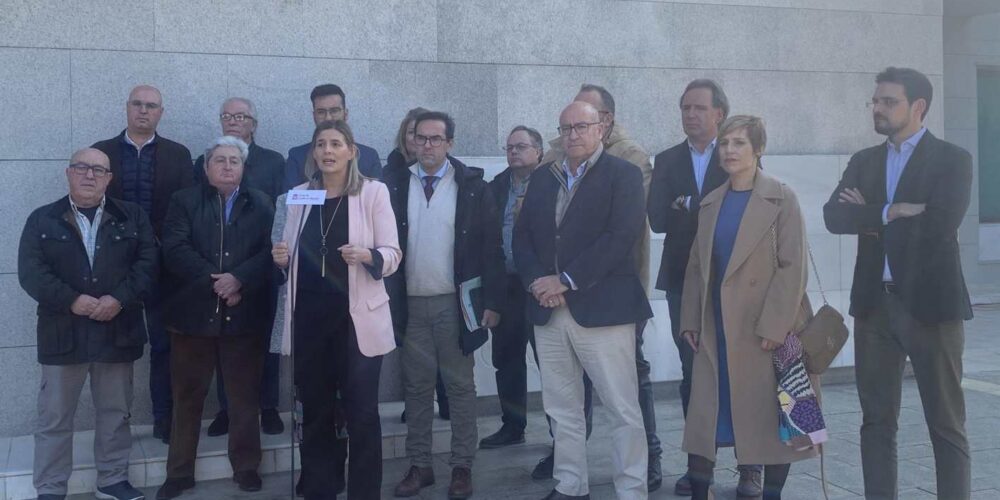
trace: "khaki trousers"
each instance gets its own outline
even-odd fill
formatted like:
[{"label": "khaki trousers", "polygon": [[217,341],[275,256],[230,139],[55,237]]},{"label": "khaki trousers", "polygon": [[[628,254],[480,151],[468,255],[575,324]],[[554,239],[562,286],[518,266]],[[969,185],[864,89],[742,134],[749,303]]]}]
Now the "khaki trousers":
[{"label": "khaki trousers", "polygon": [[94,444],[94,458],[97,471],[97,487],[104,487],[128,480],[128,461],[132,445],[130,429],[130,414],[133,396],[133,362],[120,363],[88,363],[69,365],[42,365],[42,378],[38,400],[38,420],[35,435],[34,475],[33,482],[38,494],[65,495],[72,470],[73,444],[73,422],[83,386],[89,375],[92,398],[96,413]]},{"label": "khaki trousers", "polygon": [[553,476],[558,482],[556,490],[565,495],[577,496],[589,494],[583,374],[587,372],[612,421],[611,437],[613,441],[612,463],[615,471],[613,479],[617,497],[624,500],[647,499],[647,471],[648,453],[646,435],[639,404],[635,355],[636,349],[635,323],[597,328],[583,328],[573,318],[568,308],[564,306],[554,310],[548,324],[534,327],[541,375],[543,406],[552,423],[555,438]]},{"label": "khaki trousers", "polygon": [[938,498],[961,500],[970,498],[971,462],[965,428],[965,402],[961,385],[964,342],[964,328],[961,320],[932,324],[921,323],[912,317],[898,296],[886,293],[881,296],[881,301],[868,317],[855,320],[855,367],[858,392],[864,420],[860,432],[865,495],[868,500],[894,500],[898,498],[896,437],[900,410],[902,380],[906,357],[910,358],[931,438],[935,459]]}]

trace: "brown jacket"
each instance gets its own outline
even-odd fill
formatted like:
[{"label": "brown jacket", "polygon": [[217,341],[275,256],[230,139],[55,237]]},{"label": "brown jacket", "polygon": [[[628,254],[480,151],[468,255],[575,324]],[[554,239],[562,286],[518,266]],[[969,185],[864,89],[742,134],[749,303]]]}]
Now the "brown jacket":
[{"label": "brown jacket", "polygon": [[[607,153],[636,165],[642,173],[644,193],[644,200],[648,195],[652,172],[652,167],[649,154],[634,140],[628,138],[626,130],[616,121],[610,133],[604,141],[604,148]],[[650,235],[648,220],[644,222],[644,228],[634,250],[639,278],[644,290],[649,294],[649,257]],[[549,149],[541,159],[542,164],[554,161],[562,161],[564,153],[562,148],[561,139],[557,137],[549,141]]]},{"label": "brown jacket", "polygon": [[[778,435],[779,409],[776,394],[777,384],[770,353],[760,347],[763,338],[782,343],[787,333],[800,330],[811,313],[805,294],[807,277],[806,244],[804,221],[796,196],[789,187],[758,171],[722,284],[722,316],[725,326],[736,451],[740,464],[774,464],[787,463],[815,456],[815,450],[797,451],[781,442]],[[730,187],[728,180],[701,201],[699,225],[687,269],[682,303],[681,330],[701,332],[699,349],[694,358],[692,391],[683,440],[684,451],[714,460],[716,452],[716,429],[718,409],[717,351],[711,293],[712,255],[714,232],[722,201]]]}]

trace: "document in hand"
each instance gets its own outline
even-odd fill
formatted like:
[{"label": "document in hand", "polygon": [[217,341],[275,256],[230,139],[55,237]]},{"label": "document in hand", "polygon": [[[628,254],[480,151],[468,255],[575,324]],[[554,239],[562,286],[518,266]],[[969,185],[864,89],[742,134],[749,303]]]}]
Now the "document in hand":
[{"label": "document in hand", "polygon": [[485,309],[485,301],[483,294],[482,282],[481,277],[476,277],[459,284],[459,298],[464,322],[468,333],[459,337],[461,350],[466,355],[471,353],[480,347],[488,340],[489,330],[480,327]]},{"label": "document in hand", "polygon": [[459,289],[461,308],[466,327],[469,332],[474,332],[480,328],[484,310],[484,303],[481,277],[475,277],[460,284]]}]

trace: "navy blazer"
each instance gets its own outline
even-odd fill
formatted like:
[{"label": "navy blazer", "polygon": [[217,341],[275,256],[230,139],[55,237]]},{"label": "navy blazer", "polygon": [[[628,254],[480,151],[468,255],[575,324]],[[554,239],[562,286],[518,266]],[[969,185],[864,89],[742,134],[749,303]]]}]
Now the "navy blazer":
[{"label": "navy blazer", "polygon": [[[288,153],[285,169],[285,192],[306,181],[304,170],[305,160],[312,143],[307,143],[291,148]],[[359,143],[355,143],[359,151],[358,164],[360,173],[365,176],[376,179],[382,179],[382,166],[378,152],[373,148]]]},{"label": "navy blazer", "polygon": [[[666,233],[659,272],[655,288],[669,292],[682,293],[685,274],[692,245],[698,228],[698,214],[701,199],[725,182],[728,176],[719,164],[717,147],[713,152],[707,168],[702,188],[699,193],[688,141],[685,141],[656,155],[647,204],[647,212],[651,229],[654,233]],[[680,196],[691,196],[690,207],[684,210],[673,208],[672,203]]]},{"label": "navy blazer", "polygon": [[[885,225],[881,222],[883,207],[887,203],[886,182],[887,147],[885,143],[861,151],[852,156],[840,182],[824,207],[824,220],[829,231],[835,234],[858,234],[857,259],[851,293],[850,313],[856,318],[865,318],[874,309],[882,292],[884,259],[887,254],[893,280],[909,313],[921,322],[930,323],[972,319],[972,311],[961,265],[958,231],[969,205],[972,180],[972,159],[968,152],[927,132],[916,146],[899,180],[893,201],[926,204],[926,211],[917,216],[897,219]],[[839,193],[848,188],[858,188],[867,202],[863,205],[839,202]]]},{"label": "navy blazer", "polygon": [[[539,277],[566,272],[578,287],[565,293],[565,298],[573,318],[581,326],[591,328],[636,323],[652,317],[651,308],[636,271],[633,248],[644,227],[644,218],[642,174],[633,164],[603,152],[582,179],[560,225],[556,226],[555,215],[557,196],[565,181],[565,175],[557,164],[549,163],[538,167],[533,174],[515,227],[513,246],[515,265],[526,287]],[[528,314],[534,325],[548,324],[552,310],[541,306],[534,300],[529,300]]]}]

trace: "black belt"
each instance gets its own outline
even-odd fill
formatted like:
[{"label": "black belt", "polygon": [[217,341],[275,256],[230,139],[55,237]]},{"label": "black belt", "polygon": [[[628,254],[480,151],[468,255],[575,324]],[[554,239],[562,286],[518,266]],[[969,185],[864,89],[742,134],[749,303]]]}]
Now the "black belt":
[{"label": "black belt", "polygon": [[897,284],[893,282],[882,282],[882,288],[885,293],[894,295],[899,293],[899,288]]}]

